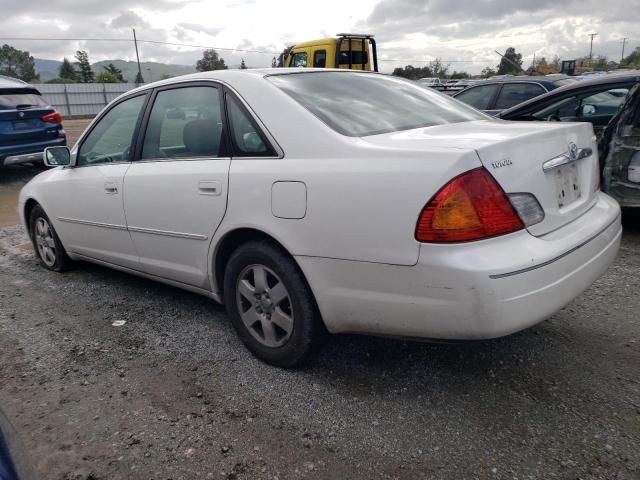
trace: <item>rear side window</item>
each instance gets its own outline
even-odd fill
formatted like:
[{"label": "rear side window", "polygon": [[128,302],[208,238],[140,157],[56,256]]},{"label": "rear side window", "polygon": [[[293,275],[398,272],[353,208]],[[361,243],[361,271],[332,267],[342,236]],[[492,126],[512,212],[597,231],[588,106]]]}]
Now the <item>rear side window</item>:
[{"label": "rear side window", "polygon": [[473,87],[460,93],[454,98],[480,110],[488,110],[492,100],[500,87],[499,83],[474,87]]},{"label": "rear side window", "polygon": [[[360,65],[368,63],[368,55],[367,51],[363,52],[361,50],[351,51],[351,60],[352,58],[351,65]],[[339,55],[339,61],[340,65],[349,65],[349,51],[341,51]]]},{"label": "rear side window", "polygon": [[519,104],[523,102],[546,92],[540,85],[525,83],[506,83],[503,87],[497,99],[495,109],[506,109]]},{"label": "rear side window", "polygon": [[314,52],[314,59],[313,64],[314,68],[324,68],[326,65],[326,50],[319,50]]},{"label": "rear side window", "polygon": [[274,75],[265,77],[334,130],[346,136],[363,136],[430,126],[474,120],[486,119],[486,116],[440,93],[423,88],[410,81],[385,75],[347,72],[317,72]]},{"label": "rear side window", "polygon": [[227,105],[231,127],[234,156],[275,156],[275,153],[253,121],[236,99],[227,94]]},{"label": "rear side window", "polygon": [[0,110],[14,109],[19,108],[27,108],[35,106],[47,106],[47,103],[35,89],[0,89]]},{"label": "rear side window", "polygon": [[193,86],[160,91],[157,95],[151,111],[145,136],[141,159],[169,159],[203,157],[219,157],[223,149],[223,127],[219,92],[217,88],[210,86]]}]

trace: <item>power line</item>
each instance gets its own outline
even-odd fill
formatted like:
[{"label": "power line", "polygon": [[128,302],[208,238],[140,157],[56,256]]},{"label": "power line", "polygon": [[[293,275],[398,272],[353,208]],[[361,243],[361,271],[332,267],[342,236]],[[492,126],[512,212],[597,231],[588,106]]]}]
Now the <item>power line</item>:
[{"label": "power line", "polygon": [[[16,41],[20,40],[31,41],[97,41],[128,42],[132,42],[131,38],[111,38],[89,37],[32,37],[0,37],[0,40],[5,41]],[[212,46],[208,45],[199,45],[151,40],[137,39],[138,43],[160,44],[162,45],[179,46],[195,48],[199,48],[252,53],[275,55],[279,54],[280,52],[246,49],[233,48]]]},{"label": "power line", "polygon": [[[0,37],[1,41],[18,41],[22,40],[27,41],[100,41],[123,42],[132,43],[131,38],[95,37],[4,37]],[[200,45],[152,40],[137,39],[137,43],[143,43],[196,48],[221,50],[273,55],[279,55],[281,52],[277,52],[262,50],[244,49],[204,45]],[[434,60],[406,59],[397,59],[381,58],[380,61],[397,62],[429,63]],[[442,63],[477,63],[473,60],[441,60]]]}]

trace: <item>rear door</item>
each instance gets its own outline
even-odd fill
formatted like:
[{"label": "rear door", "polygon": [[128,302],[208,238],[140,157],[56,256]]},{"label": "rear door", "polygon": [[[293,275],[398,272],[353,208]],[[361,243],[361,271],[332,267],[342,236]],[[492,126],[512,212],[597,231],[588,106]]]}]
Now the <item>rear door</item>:
[{"label": "rear door", "polygon": [[0,146],[21,145],[44,142],[58,138],[59,124],[44,121],[41,117],[55,112],[40,95],[37,90],[30,88],[22,88],[20,89],[0,89]]},{"label": "rear door", "polygon": [[208,272],[207,255],[209,244],[226,211],[228,177],[230,157],[226,139],[222,88],[211,82],[174,85],[156,90],[145,122],[144,133],[138,144],[139,159],[131,164],[125,179],[125,208],[128,228],[139,256],[141,269],[147,273],[205,289]]},{"label": "rear door", "polygon": [[497,98],[491,114],[510,108],[534,97],[544,94],[547,91],[542,86],[536,83],[518,82],[504,83]]}]

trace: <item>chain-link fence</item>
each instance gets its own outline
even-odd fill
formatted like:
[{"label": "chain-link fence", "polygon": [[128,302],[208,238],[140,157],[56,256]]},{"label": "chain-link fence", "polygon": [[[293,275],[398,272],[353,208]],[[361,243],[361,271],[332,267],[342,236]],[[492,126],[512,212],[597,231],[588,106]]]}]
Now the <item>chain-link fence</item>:
[{"label": "chain-link fence", "polygon": [[136,85],[132,83],[110,83],[106,84],[96,83],[90,84],[41,84],[36,86],[48,103],[65,116],[84,115],[95,115],[110,102],[121,94],[133,89]]}]

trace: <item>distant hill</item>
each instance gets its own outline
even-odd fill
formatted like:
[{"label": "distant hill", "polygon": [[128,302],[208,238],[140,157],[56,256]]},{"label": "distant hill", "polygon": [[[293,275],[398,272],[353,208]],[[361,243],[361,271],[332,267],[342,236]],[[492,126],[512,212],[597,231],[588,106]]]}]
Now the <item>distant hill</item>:
[{"label": "distant hill", "polygon": [[[141,62],[141,70],[145,82],[160,80],[164,77],[170,77],[193,73],[196,71],[194,66],[171,64],[166,64],[155,62]],[[92,64],[92,68],[95,73],[104,71],[104,67],[112,63],[119,69],[122,70],[124,79],[130,82],[134,82],[136,77],[137,69],[137,64],[135,61],[113,60],[106,60]],[[58,77],[61,61],[35,58],[35,66],[42,82]]]},{"label": "distant hill", "polygon": [[[172,77],[196,72],[195,66],[180,65],[174,64],[166,64],[154,62],[140,62],[143,79],[147,82],[159,80],[165,77]],[[104,68],[111,63],[122,71],[124,79],[130,82],[134,82],[138,70],[136,61],[112,60],[106,60],[92,64],[92,69],[97,73],[104,70]]]}]

